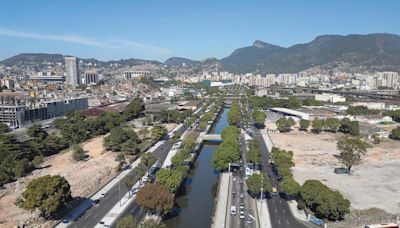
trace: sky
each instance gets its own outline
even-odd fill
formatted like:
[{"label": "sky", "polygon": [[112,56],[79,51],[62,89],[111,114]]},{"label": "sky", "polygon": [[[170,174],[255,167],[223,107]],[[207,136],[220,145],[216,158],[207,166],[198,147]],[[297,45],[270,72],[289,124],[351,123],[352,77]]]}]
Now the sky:
[{"label": "sky", "polygon": [[178,56],[198,60],[203,60],[209,57],[223,58],[231,54],[235,49],[251,45],[256,39],[285,47],[300,43],[311,42],[317,35],[334,34],[344,35],[352,34],[387,33],[400,34],[400,1],[396,0],[230,0],[106,0],[36,0],[32,1],[12,0],[0,0],[0,60],[22,53],[57,53],[85,58],[96,58],[102,60],[114,60],[130,58],[139,58],[163,61],[172,56]]}]

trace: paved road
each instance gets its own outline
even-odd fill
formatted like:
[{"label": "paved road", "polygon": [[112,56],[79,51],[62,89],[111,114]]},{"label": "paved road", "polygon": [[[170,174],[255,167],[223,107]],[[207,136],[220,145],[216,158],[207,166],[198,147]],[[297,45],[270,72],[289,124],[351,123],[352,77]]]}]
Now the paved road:
[{"label": "paved road", "polygon": [[[279,196],[272,196],[267,199],[268,207],[270,214],[271,221],[272,227],[281,228],[306,228],[310,226],[304,224],[298,220],[293,216],[291,212],[288,204],[285,199],[284,199]],[[270,164],[268,163],[269,155],[267,148],[260,132],[257,128],[253,127],[253,137],[259,141],[261,147],[262,153],[262,171],[266,172],[270,176],[271,182],[273,187],[279,188],[278,184],[277,177],[272,171]]]},{"label": "paved road", "polygon": [[[101,199],[98,205],[92,207],[84,213],[85,214],[72,224],[68,227],[79,228],[89,228],[93,227],[98,224],[103,217],[111,210],[113,206],[117,204],[119,200],[119,196],[123,197],[122,196],[127,193],[128,190],[122,180],[121,180],[106,194],[104,198]],[[172,146],[171,139],[165,141],[165,143],[153,152],[154,156],[162,163],[165,159],[168,153]],[[143,217],[145,213],[141,210],[139,206],[133,203],[128,206],[126,210],[121,217],[129,213],[139,217]],[[184,125],[178,133],[179,136],[187,129]]]}]

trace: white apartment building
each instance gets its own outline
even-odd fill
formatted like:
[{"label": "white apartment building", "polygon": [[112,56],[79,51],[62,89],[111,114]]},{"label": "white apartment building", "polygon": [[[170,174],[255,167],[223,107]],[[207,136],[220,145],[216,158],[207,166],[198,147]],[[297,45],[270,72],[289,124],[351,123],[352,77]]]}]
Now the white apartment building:
[{"label": "white apartment building", "polygon": [[399,74],[396,72],[378,72],[374,74],[377,80],[377,86],[384,86],[396,89],[399,87]]},{"label": "white apartment building", "polygon": [[338,102],[345,102],[346,100],[346,98],[339,95],[327,93],[322,93],[324,94],[316,94],[315,96],[315,100],[327,102],[337,103]]},{"label": "white apartment building", "polygon": [[78,86],[80,82],[79,77],[79,71],[76,57],[70,57],[66,56],[65,59],[66,78],[66,83],[73,86],[74,87]]},{"label": "white apartment building", "polygon": [[277,77],[277,82],[280,84],[287,85],[291,85],[295,84],[298,76],[297,74],[279,74]]}]

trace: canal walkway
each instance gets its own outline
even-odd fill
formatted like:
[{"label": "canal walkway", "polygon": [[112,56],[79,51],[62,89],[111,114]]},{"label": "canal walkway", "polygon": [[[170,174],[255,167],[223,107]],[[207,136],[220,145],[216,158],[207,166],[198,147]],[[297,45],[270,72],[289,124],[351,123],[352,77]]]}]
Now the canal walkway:
[{"label": "canal walkway", "polygon": [[228,207],[230,179],[230,173],[221,173],[220,175],[220,179],[219,183],[218,192],[216,200],[217,201],[216,206],[213,224],[212,224],[211,228],[223,228],[226,226],[228,213]]}]

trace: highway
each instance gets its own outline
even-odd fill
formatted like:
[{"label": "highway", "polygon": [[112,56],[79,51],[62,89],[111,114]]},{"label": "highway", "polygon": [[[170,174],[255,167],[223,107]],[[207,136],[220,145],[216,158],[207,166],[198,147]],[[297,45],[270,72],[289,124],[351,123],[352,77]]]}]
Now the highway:
[{"label": "highway", "polygon": [[[122,179],[114,187],[109,190],[96,206],[93,206],[84,213],[76,222],[72,223],[69,227],[78,228],[91,228],[99,224],[101,220],[113,206],[117,204],[119,200],[119,196],[123,196],[128,191]],[[172,146],[171,139],[167,139],[163,145],[156,149],[153,153],[157,160],[162,163],[165,159],[168,153]],[[142,218],[146,213],[137,205],[134,202],[130,205],[129,205],[121,217],[127,214],[132,214],[136,217]],[[179,136],[185,131],[187,127],[183,126],[179,132],[176,132]]]}]

